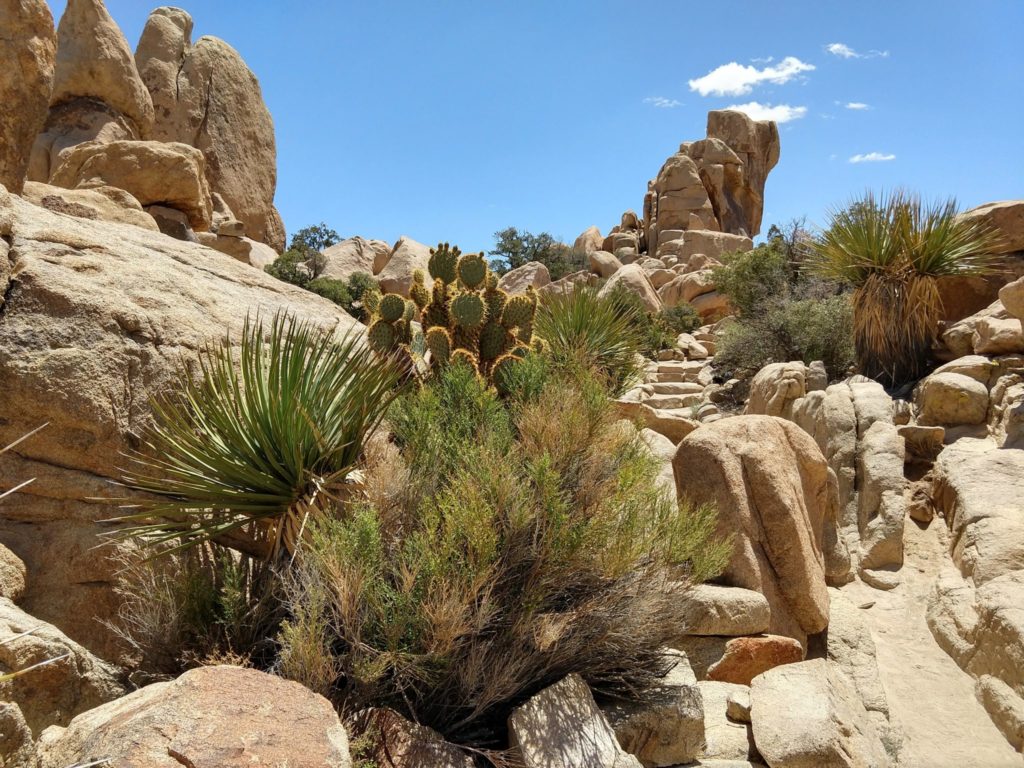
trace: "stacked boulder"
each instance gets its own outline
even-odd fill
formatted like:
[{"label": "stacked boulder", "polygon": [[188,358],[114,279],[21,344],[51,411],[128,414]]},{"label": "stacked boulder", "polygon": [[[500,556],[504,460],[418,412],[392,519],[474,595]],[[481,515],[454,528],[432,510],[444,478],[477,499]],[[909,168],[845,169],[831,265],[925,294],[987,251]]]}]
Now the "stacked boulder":
[{"label": "stacked boulder", "polygon": [[[671,156],[648,186],[641,217],[631,210],[623,214],[620,222],[603,239],[595,226],[580,235],[573,247],[590,255],[590,271],[610,284],[613,280],[638,293],[651,311],[690,302],[705,319],[714,320],[728,313],[727,299],[716,291],[711,271],[724,255],[752,249],[752,237],[759,233],[763,211],[764,183],[779,158],[779,135],[775,122],[753,120],[739,111],[713,111],[708,113],[707,138],[682,144],[678,152]],[[571,282],[578,283],[581,279],[575,274]]]},{"label": "stacked boulder", "polygon": [[4,1],[2,18],[13,20],[1,46],[12,46],[10,56],[19,66],[0,75],[0,92],[9,108],[0,119],[0,183],[19,195],[29,181],[28,198],[53,211],[82,218],[108,220],[161,231],[176,238],[197,241],[257,267],[269,262],[285,245],[284,225],[272,203],[277,179],[273,124],[256,80],[235,51],[216,38],[205,38],[191,46],[191,18],[179,9],[161,8],[152,13],[135,55],[101,0],[69,0],[56,31],[45,4],[36,0]]}]

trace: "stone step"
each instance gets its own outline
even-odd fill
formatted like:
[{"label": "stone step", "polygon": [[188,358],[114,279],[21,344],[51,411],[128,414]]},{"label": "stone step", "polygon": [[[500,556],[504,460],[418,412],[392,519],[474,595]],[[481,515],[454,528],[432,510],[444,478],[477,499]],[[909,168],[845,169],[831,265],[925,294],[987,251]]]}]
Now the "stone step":
[{"label": "stone step", "polygon": [[655,381],[649,383],[652,393],[662,395],[681,395],[702,394],[705,386],[697,382],[671,382]]},{"label": "stone step", "polygon": [[702,398],[702,389],[701,392],[680,395],[660,394],[651,395],[643,399],[644,404],[656,409],[667,410],[674,410],[687,409],[700,403]]}]

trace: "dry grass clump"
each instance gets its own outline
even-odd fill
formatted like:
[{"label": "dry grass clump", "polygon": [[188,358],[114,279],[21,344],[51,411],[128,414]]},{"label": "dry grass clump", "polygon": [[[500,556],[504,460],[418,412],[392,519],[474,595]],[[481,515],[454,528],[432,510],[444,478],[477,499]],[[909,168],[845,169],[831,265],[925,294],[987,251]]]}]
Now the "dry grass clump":
[{"label": "dry grass clump", "polygon": [[728,548],[709,539],[714,528],[713,510],[676,505],[654,482],[658,468],[631,430],[620,429],[603,388],[589,380],[551,381],[537,400],[506,406],[467,367],[453,366],[429,386],[402,399],[393,411],[391,425],[406,468],[404,493],[392,493],[383,509],[368,502],[339,517],[317,521],[309,544],[287,582],[289,617],[281,632],[280,672],[328,695],[351,712],[370,706],[387,706],[458,741],[482,744],[498,742],[509,708],[571,672],[580,672],[600,693],[628,696],[649,686],[664,672],[660,650],[679,629],[682,607],[676,583],[706,580],[723,568]]}]

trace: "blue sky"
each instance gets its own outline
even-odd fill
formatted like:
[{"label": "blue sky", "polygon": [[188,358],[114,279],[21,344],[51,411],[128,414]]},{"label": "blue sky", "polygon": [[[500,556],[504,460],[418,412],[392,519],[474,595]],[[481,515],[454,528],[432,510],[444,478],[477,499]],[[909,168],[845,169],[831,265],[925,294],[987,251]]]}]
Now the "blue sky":
[{"label": "blue sky", "polygon": [[[259,78],[277,129],[279,176],[277,202],[289,230],[324,220],[341,233],[395,241],[403,233],[429,244],[445,238],[469,250],[489,248],[496,230],[513,225],[571,240],[592,223],[607,231],[626,209],[640,210],[647,182],[682,141],[703,138],[707,111],[734,105],[769,105],[792,119],[781,124],[781,159],[766,185],[765,225],[801,216],[821,224],[828,209],[865,190],[905,186],[931,197],[955,195],[965,208],[991,200],[1024,197],[1024,0],[846,2],[737,0],[727,4],[653,0],[642,4],[596,0],[491,2],[447,0],[372,3],[199,0],[186,4],[200,34],[220,36],[238,49]],[[107,0],[108,8],[134,48],[150,7],[138,0]],[[65,3],[50,2],[57,17]]]}]

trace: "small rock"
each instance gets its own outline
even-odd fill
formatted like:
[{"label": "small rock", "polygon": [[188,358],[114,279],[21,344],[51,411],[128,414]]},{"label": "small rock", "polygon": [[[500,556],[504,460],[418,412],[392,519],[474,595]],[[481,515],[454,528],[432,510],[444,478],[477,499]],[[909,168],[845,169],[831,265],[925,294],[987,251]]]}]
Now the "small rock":
[{"label": "small rock", "polygon": [[767,631],[770,621],[770,608],[767,600],[761,593],[743,588],[702,584],[690,587],[680,596],[687,604],[684,634],[697,635],[736,636],[755,634]]},{"label": "small rock", "polygon": [[24,563],[6,547],[0,544],[0,598],[7,598],[13,601],[17,601],[25,591],[26,581],[26,569]]},{"label": "small rock", "polygon": [[877,589],[887,591],[893,589],[901,583],[901,579],[900,574],[896,571],[881,569],[872,569],[862,568],[859,572],[861,579],[867,584]]},{"label": "small rock", "polygon": [[750,685],[752,678],[777,666],[803,661],[804,652],[800,643],[792,638],[774,635],[767,635],[762,637],[739,637],[729,640],[726,644],[724,656],[708,670],[708,679],[745,685]]},{"label": "small rock", "polygon": [[750,713],[751,705],[749,689],[745,690],[741,689],[736,689],[729,692],[726,702],[727,708],[727,716],[734,721],[745,723],[750,723]]}]

